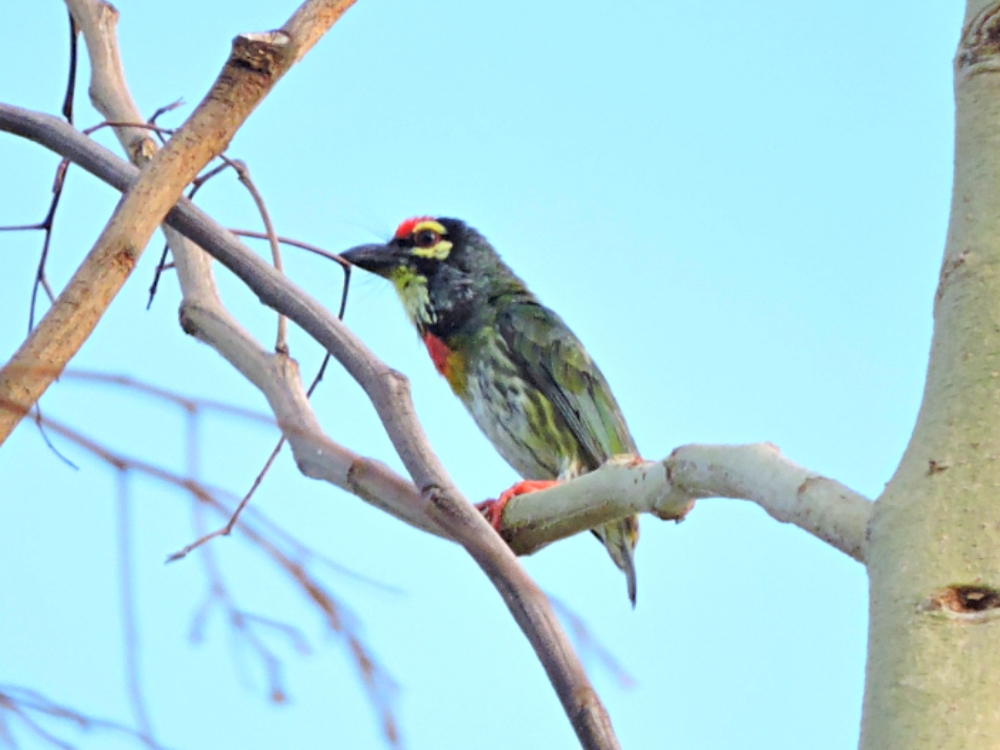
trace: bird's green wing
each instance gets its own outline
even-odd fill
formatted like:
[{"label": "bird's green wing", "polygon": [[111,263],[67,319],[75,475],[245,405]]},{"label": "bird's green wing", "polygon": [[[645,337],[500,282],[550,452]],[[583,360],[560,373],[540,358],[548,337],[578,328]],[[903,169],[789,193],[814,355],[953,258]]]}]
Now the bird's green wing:
[{"label": "bird's green wing", "polygon": [[542,305],[531,302],[512,302],[502,308],[497,321],[498,329],[520,371],[553,405],[580,445],[592,471],[613,455],[637,452],[620,410],[604,377],[581,343],[558,315]]}]

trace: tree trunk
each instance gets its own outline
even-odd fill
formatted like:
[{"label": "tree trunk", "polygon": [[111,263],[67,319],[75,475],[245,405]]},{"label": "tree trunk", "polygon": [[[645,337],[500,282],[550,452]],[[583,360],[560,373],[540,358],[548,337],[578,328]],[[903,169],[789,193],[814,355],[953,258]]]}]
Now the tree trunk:
[{"label": "tree trunk", "polygon": [[913,436],[898,469],[876,505],[869,531],[870,629],[861,749],[931,750],[985,748],[1000,744],[1000,465],[1000,76],[1000,4],[970,0],[955,61],[956,122],[955,179],[948,237],[935,302],[935,327],[924,397]]}]

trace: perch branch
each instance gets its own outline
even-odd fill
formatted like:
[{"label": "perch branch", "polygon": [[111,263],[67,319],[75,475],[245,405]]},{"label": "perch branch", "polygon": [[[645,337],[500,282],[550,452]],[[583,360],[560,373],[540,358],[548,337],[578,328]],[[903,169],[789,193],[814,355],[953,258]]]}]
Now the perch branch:
[{"label": "perch branch", "polygon": [[679,447],[663,461],[649,462],[622,457],[570,483],[513,498],[504,509],[502,533],[517,554],[529,554],[550,542],[635,513],[650,513],[666,520],[681,520],[696,499],[718,497],[749,500],[757,504],[778,521],[795,525],[857,560],[864,563],[867,528],[872,507],[871,501],[837,482],[800,467],[783,456],[775,446],[766,444],[730,446],[692,445]]}]

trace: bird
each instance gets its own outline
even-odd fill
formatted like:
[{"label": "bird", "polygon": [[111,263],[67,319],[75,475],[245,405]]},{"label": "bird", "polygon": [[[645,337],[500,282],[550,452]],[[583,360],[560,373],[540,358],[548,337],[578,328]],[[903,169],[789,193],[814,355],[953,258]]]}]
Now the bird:
[{"label": "bird", "polygon": [[[542,304],[481,233],[459,219],[418,216],[401,222],[388,243],[356,246],[340,254],[350,264],[389,280],[436,367],[498,452],[523,479],[482,509],[498,532],[504,504],[513,496],[541,489],[597,469],[614,455],[637,454],[635,443],[608,383],[584,347],[558,314]],[[634,608],[636,600],[634,553],[639,534],[638,515],[591,529],[626,576],[628,596]]]}]

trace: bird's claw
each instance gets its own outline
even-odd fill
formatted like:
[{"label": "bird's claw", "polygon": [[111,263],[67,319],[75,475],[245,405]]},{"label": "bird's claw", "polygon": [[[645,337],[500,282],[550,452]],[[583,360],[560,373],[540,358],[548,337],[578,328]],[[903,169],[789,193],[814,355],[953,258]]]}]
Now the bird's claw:
[{"label": "bird's claw", "polygon": [[499,533],[501,528],[503,511],[506,505],[513,497],[549,488],[559,483],[558,481],[548,480],[526,480],[517,483],[503,492],[496,500],[492,499],[476,504],[476,508],[484,515],[494,529]]},{"label": "bird's claw", "polygon": [[490,499],[474,504],[478,511],[479,510],[494,529],[499,533],[502,520],[503,509],[506,503],[509,498],[505,499],[501,498],[495,499]]}]

